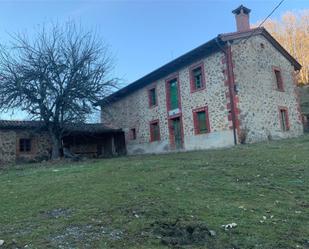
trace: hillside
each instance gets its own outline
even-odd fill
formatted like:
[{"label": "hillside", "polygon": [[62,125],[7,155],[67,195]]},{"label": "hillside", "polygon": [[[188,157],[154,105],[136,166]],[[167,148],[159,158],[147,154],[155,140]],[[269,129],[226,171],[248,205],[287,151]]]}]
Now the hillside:
[{"label": "hillside", "polygon": [[[309,173],[309,135],[301,138],[253,145],[244,145],[228,149],[158,155],[136,156],[74,163],[52,164],[47,163],[19,166],[12,169],[0,170],[0,239],[5,241],[3,248],[160,248],[172,248],[247,249],[251,248],[274,249],[309,248],[308,210],[309,206],[308,181]],[[237,223],[236,227],[224,230],[221,226],[230,223]]]}]

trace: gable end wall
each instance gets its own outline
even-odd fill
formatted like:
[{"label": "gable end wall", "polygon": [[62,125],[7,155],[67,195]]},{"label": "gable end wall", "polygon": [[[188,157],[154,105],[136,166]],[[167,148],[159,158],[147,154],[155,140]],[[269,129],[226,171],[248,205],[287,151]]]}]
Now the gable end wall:
[{"label": "gable end wall", "polygon": [[[238,90],[238,102],[240,125],[239,133],[247,134],[247,142],[255,142],[270,139],[278,139],[282,138],[295,137],[303,134],[303,127],[300,116],[298,97],[296,93],[296,85],[294,81],[294,67],[275,47],[266,40],[262,35],[252,37],[245,43],[236,40],[232,46],[232,55],[234,67],[235,80]],[[284,132],[281,129],[279,117],[279,107],[286,107],[288,111],[290,127],[290,131]],[[284,91],[280,91],[276,89],[276,79],[273,71],[273,67],[278,67],[281,71],[283,82]]]}]

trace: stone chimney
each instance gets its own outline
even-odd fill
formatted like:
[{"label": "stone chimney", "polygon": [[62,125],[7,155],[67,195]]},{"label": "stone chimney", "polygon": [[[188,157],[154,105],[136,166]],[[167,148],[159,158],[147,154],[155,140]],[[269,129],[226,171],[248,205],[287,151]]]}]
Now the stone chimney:
[{"label": "stone chimney", "polygon": [[234,14],[235,14],[237,28],[237,32],[247,31],[250,30],[249,15],[249,14],[251,11],[251,10],[247,8],[242,5],[240,5],[240,6],[231,12]]}]

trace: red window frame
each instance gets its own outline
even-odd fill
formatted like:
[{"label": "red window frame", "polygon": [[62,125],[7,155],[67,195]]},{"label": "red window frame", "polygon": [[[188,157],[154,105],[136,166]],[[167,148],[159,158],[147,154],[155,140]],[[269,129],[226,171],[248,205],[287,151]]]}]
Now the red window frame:
[{"label": "red window frame", "polygon": [[[290,126],[289,117],[288,109],[289,108],[280,106],[278,107],[279,113],[279,117],[280,127],[283,132],[289,131],[290,130]],[[281,112],[284,111],[285,113],[285,117],[286,129],[284,129],[282,122]]]},{"label": "red window frame", "polygon": [[[157,120],[153,120],[149,123],[150,131],[150,142],[159,141],[161,140],[160,132],[160,128],[159,119],[155,119]],[[155,140],[154,134],[154,130],[153,128],[154,124],[157,124],[158,126],[158,130],[159,132],[158,137],[159,135],[158,139]]]},{"label": "red window frame", "polygon": [[136,128],[131,128],[130,131],[129,136],[130,140],[136,140],[137,139],[137,135]]},{"label": "red window frame", "polygon": [[179,77],[178,73],[176,74],[174,74],[165,79],[166,97],[166,106],[168,113],[171,109],[170,102],[170,89],[169,85],[171,81],[175,79],[177,80],[178,98],[178,109],[181,110],[181,103],[180,88],[180,84]]},{"label": "red window frame", "polygon": [[[203,134],[207,134],[211,132],[210,127],[209,117],[208,106],[203,107],[197,108],[192,110],[193,114],[194,129],[195,135]],[[205,133],[201,133],[198,126],[198,114],[196,114],[200,112],[205,112],[206,118],[206,122],[207,132]]]},{"label": "red window frame", "polygon": [[[283,92],[284,90],[284,85],[282,76],[282,72],[280,68],[275,66],[273,66],[272,69],[274,75],[276,86],[276,90],[281,91]],[[278,76],[279,74],[279,78],[278,80]]]},{"label": "red window frame", "polygon": [[[157,90],[156,86],[152,86],[150,87],[149,87],[147,91],[148,93],[148,100],[149,108],[152,108],[157,106],[158,105]],[[154,88],[155,92],[155,96],[156,102],[155,104],[152,103],[151,92]]]},{"label": "red window frame", "polygon": [[[206,88],[206,81],[204,68],[204,64],[205,63],[201,62],[190,67],[190,87],[191,93],[193,93],[199,91],[200,91]],[[195,88],[194,75],[194,70],[198,69],[196,68],[201,68],[201,72],[202,80],[201,84],[202,84],[201,88]]]}]

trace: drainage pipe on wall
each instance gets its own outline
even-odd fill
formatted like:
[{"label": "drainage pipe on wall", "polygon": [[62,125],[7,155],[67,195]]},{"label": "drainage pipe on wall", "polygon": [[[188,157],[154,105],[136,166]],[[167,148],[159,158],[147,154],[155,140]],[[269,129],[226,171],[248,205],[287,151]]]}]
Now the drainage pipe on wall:
[{"label": "drainage pipe on wall", "polygon": [[237,142],[237,133],[236,114],[236,108],[234,96],[235,96],[235,81],[233,69],[231,46],[230,42],[228,41],[224,47],[221,46],[217,36],[216,41],[216,42],[218,46],[225,55],[227,72],[227,76],[229,93],[231,109],[232,126],[233,130],[234,143],[236,146]]}]

